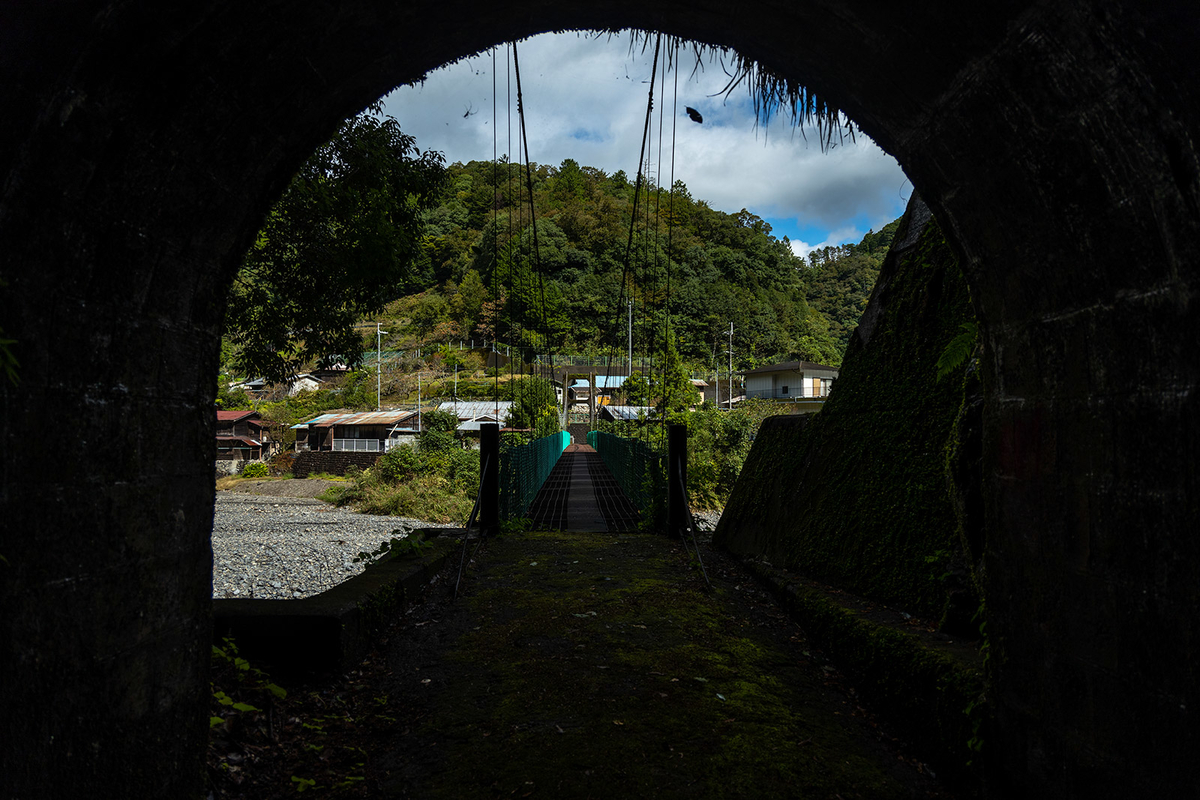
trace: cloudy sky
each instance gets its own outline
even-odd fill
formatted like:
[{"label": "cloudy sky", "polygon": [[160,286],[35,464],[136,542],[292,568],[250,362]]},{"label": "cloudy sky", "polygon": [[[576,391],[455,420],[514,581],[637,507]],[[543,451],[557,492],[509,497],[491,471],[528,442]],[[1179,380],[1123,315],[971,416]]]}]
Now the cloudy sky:
[{"label": "cloudy sky", "polygon": [[[798,255],[814,247],[855,241],[901,215],[911,187],[897,163],[864,136],[823,153],[810,132],[808,142],[784,119],[757,128],[747,91],[739,86],[728,99],[720,93],[729,79],[719,61],[706,63],[693,73],[695,57],[683,54],[676,98],[675,73],[666,74],[666,92],[655,86],[654,134],[657,138],[659,106],[664,109],[661,184],[669,185],[672,103],[676,103],[674,178],[685,182],[692,196],[730,214],[744,208],[769,221],[777,237],[787,236]],[[631,178],[636,175],[654,48],[631,53],[628,36],[597,38],[581,34],[546,34],[518,44],[531,161],[558,166],[566,157],[611,173],[623,169]],[[443,151],[448,162],[491,159],[493,150],[493,66],[487,54],[438,69],[421,85],[400,88],[385,98],[385,112],[395,117],[421,148]],[[498,153],[517,152],[516,84],[506,70],[504,49],[496,53]],[[703,114],[703,124],[692,123],[683,111],[689,105]],[[657,142],[651,149],[651,171],[659,161]],[[511,145],[506,97],[511,89]]]}]

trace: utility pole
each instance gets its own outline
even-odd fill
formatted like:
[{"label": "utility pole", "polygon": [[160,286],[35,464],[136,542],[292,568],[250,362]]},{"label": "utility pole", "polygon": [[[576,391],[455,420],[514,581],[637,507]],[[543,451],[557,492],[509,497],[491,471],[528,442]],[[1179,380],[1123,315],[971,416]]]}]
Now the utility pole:
[{"label": "utility pole", "polygon": [[376,325],[377,331],[377,411],[381,411],[381,370],[382,366],[381,357],[381,338],[382,334],[389,333],[380,329],[381,323],[377,321]]},{"label": "utility pole", "polygon": [[417,401],[418,421],[418,435],[422,429],[421,406],[421,374],[419,370],[417,374],[418,380],[418,397]]},{"label": "utility pole", "polygon": [[731,321],[729,335],[729,347],[728,351],[729,359],[729,371],[728,375],[729,389],[729,393],[727,403],[729,411],[732,409],[733,387],[732,355],[733,353],[733,344],[732,340],[734,327]]}]

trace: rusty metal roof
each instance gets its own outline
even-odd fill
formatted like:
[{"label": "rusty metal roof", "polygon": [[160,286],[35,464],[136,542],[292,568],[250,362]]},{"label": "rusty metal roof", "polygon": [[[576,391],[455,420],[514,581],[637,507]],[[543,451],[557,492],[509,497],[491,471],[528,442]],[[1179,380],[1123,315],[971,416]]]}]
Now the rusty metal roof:
[{"label": "rusty metal roof", "polygon": [[253,410],[227,410],[217,409],[217,421],[222,422],[235,422],[251,416],[258,416],[258,412]]},{"label": "rusty metal roof", "polygon": [[330,427],[336,425],[348,426],[365,425],[393,425],[416,416],[416,411],[378,411],[372,412],[337,413],[323,414],[309,421],[292,426],[293,428],[308,427]]},{"label": "rusty metal roof", "polygon": [[229,443],[230,442],[239,442],[253,446],[261,446],[261,442],[252,438],[244,436],[216,435],[217,442]]}]

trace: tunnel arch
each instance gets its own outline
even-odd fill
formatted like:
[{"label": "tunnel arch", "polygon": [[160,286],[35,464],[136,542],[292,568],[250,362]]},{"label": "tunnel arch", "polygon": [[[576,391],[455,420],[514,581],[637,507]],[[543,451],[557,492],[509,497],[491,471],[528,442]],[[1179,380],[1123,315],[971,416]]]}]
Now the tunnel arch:
[{"label": "tunnel arch", "polygon": [[[199,758],[208,616],[211,402],[224,289],[269,204],[298,164],[342,120],[397,84],[494,43],[550,30],[637,27],[733,48],[836,103],[901,164],[936,215],[965,268],[985,333],[989,625],[996,642],[996,759],[1026,793],[1116,797],[1150,773],[1162,789],[1188,786],[1184,754],[1197,738],[1186,707],[1197,690],[1196,547],[1191,536],[1200,495],[1192,459],[1198,437],[1195,281],[1200,247],[1200,65],[1191,55],[1200,35],[1200,12],[1179,4],[1150,8],[1118,0],[998,3],[960,13],[933,6],[826,0],[808,3],[631,2],[373,3],[244,6],[208,0],[179,10],[145,2],[66,2],[47,10],[16,6],[1,13],[0,54],[8,119],[0,130],[3,330],[18,342],[21,383],[2,383],[4,506],[3,730],[12,747],[1,766],[13,787],[60,793],[97,781],[115,794],[194,794]],[[128,771],[148,745],[163,758]],[[52,563],[42,555],[48,543],[66,554]],[[45,419],[72,420],[48,430]]]}]

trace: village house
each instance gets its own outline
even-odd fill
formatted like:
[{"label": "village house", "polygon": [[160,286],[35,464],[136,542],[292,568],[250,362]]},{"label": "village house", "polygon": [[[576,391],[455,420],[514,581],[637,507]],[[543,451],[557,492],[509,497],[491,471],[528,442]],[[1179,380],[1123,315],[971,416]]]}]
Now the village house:
[{"label": "village house", "polygon": [[[614,394],[622,388],[629,376],[621,375],[595,375],[594,382],[597,406],[608,404]],[[577,378],[568,386],[568,400],[573,405],[582,407],[574,410],[586,410],[592,391],[592,386],[589,379]]]},{"label": "village house", "polygon": [[264,456],[264,433],[260,413],[252,410],[226,410],[218,409],[216,427],[216,460],[224,462],[240,462],[261,460]]},{"label": "village house", "polygon": [[338,412],[322,414],[313,419],[290,427],[296,432],[296,451],[383,452],[399,445],[412,443],[418,433],[418,412],[406,411]]},{"label": "village house", "polygon": [[504,428],[507,424],[513,401],[473,400],[458,400],[456,401],[444,401],[439,405],[437,410],[455,415],[459,421],[457,432],[460,436],[479,438],[481,425],[494,422]]},{"label": "village house", "polygon": [[805,361],[791,361],[761,367],[741,373],[745,379],[745,399],[766,399],[792,401],[805,400],[822,400],[827,397],[838,375],[838,368]]},{"label": "village house", "polygon": [[242,390],[251,397],[258,398],[278,397],[282,393],[293,397],[304,391],[314,391],[325,388],[330,375],[335,373],[324,372],[301,373],[285,384],[270,384],[263,378],[248,379],[243,381],[235,381],[229,384],[230,391]]}]

